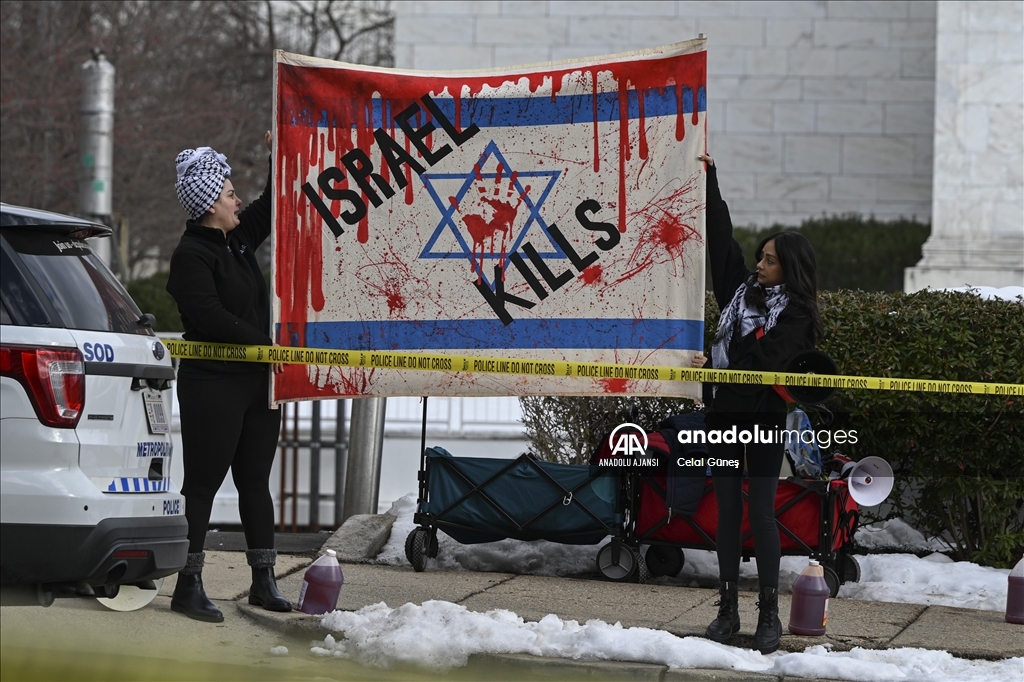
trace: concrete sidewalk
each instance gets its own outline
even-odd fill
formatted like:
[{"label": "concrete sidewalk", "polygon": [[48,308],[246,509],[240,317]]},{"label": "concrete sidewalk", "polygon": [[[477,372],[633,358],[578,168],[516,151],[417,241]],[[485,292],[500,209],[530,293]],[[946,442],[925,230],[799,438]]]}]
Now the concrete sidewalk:
[{"label": "concrete sidewalk", "polygon": [[[393,567],[367,563],[390,534],[390,524],[382,517],[356,517],[327,539],[325,546],[338,550],[346,580],[337,605],[340,610],[354,610],[383,601],[390,607],[436,599],[460,604],[476,612],[507,608],[527,620],[536,621],[550,613],[582,623],[595,618],[610,623],[664,630],[681,637],[702,635],[707,624],[717,615],[717,590],[644,584],[615,583],[597,579],[566,578],[440,570],[430,566],[421,574],[408,567]],[[785,626],[780,650],[798,652],[814,644],[830,644],[833,651],[911,647],[946,651],[958,657],[997,660],[1024,654],[1024,627],[1006,623],[1002,613],[936,606],[830,599],[828,633],[821,637],[799,637],[785,631],[791,595],[780,595],[780,616]],[[507,668],[529,676],[554,677],[576,676],[621,679],[702,680],[765,680],[776,676],[718,670],[669,670],[666,666],[631,663],[593,663],[525,656],[492,655],[472,657],[469,666],[484,665],[486,669]],[[209,551],[203,579],[208,593],[213,599],[235,599],[242,613],[265,627],[285,635],[322,640],[328,633],[318,625],[322,619],[297,612],[273,613],[249,605],[243,591],[248,584],[244,553]],[[296,599],[310,556],[281,556],[278,565],[279,585],[285,596]],[[740,592],[740,612],[743,629],[729,644],[752,648],[752,634],[757,620],[756,593]],[[173,579],[166,580],[163,591],[169,594],[173,587]]]}]

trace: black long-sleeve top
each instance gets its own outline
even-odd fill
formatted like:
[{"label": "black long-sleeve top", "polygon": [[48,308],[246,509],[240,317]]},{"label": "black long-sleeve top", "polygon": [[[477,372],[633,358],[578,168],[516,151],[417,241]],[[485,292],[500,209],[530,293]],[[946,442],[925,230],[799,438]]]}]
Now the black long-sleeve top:
[{"label": "black long-sleeve top", "polygon": [[[814,347],[813,319],[809,311],[797,301],[791,300],[779,316],[776,325],[758,340],[755,332],[730,340],[728,346],[729,370],[783,371],[788,363],[797,353]],[[710,165],[707,178],[706,229],[714,294],[720,310],[724,310],[731,302],[737,290],[752,274],[746,267],[739,244],[733,237],[733,228],[727,205],[721,195],[717,179],[717,169]],[[711,428],[756,421],[781,425],[785,423],[786,403],[771,387],[737,384],[719,384],[708,408],[707,421]]]},{"label": "black long-sleeve top", "polygon": [[[226,236],[220,229],[203,226],[192,220],[187,221],[185,231],[171,258],[167,290],[176,302],[185,331],[183,336],[185,340],[253,345],[271,345],[269,293],[255,255],[256,248],[269,236],[271,229],[271,181],[269,176],[263,194],[239,212],[239,225]],[[267,364],[231,361],[182,360],[178,376],[215,379],[222,376],[266,371]]]}]

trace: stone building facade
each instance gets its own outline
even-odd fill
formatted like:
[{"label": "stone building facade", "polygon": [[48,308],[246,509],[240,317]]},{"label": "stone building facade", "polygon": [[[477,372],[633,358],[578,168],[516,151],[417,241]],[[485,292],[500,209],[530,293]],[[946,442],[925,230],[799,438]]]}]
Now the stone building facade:
[{"label": "stone building facade", "polygon": [[950,286],[946,283],[998,286],[1024,286],[1024,10],[1024,3],[948,1],[938,2],[936,53],[936,116],[934,134],[934,157],[932,234],[924,246],[922,262],[906,271],[905,289],[912,291],[928,287]]},{"label": "stone building facade", "polygon": [[[1020,177],[1024,102],[1021,94],[1022,2],[848,1],[569,1],[485,0],[461,2],[404,0],[392,2],[396,17],[396,67],[430,70],[483,68],[622,52],[708,35],[708,146],[722,169],[721,182],[737,225],[797,224],[809,216],[853,212],[889,220],[899,216],[938,221],[931,241],[934,266],[948,269],[955,259],[947,253],[973,238],[960,223],[975,201],[993,202],[990,232],[999,236],[990,244],[1005,255],[985,272],[1007,271],[1010,285],[1024,279],[1024,216],[1020,211],[1024,187]],[[945,168],[954,163],[936,130],[937,63],[943,77],[957,60],[975,59],[980,68],[964,71],[963,78],[980,78],[987,86],[969,86],[963,96],[976,98],[984,87],[1006,89],[998,106],[983,117],[976,105],[962,105],[949,153],[969,136],[972,154],[1005,154],[1001,178],[993,180],[993,168],[976,162],[968,170]],[[952,210],[942,197],[950,187],[971,188],[969,203]],[[969,30],[978,34],[968,43],[937,39],[938,29],[952,33]],[[939,285],[944,276],[908,276],[908,285]],[[961,282],[953,274],[944,287],[965,283],[1003,285],[1002,280]],[[1002,193],[990,191],[992,182],[1005,184]],[[943,193],[932,192],[935,181],[942,181]],[[984,117],[984,134],[973,128]],[[998,67],[988,76],[981,64]],[[950,173],[935,173],[937,162]]]}]

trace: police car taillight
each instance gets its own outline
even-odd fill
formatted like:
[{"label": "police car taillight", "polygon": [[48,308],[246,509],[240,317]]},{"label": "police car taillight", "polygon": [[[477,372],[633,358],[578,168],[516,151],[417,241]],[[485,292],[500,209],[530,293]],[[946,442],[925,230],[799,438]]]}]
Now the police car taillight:
[{"label": "police car taillight", "polygon": [[46,425],[61,428],[75,428],[81,416],[85,400],[85,378],[83,357],[78,349],[61,349],[46,347],[34,347],[2,345],[0,349],[0,375],[13,378],[24,386],[39,419]]}]

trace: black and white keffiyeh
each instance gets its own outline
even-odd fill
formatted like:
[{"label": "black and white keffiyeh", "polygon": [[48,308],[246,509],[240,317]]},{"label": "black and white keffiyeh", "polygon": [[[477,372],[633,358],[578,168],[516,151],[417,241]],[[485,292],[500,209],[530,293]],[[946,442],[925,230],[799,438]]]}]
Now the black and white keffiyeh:
[{"label": "black and white keffiyeh", "polygon": [[209,147],[201,147],[196,149],[186,149],[178,154],[175,161],[177,174],[176,191],[180,202],[193,220],[198,219],[217,201],[224,186],[225,180],[232,172],[226,161],[226,156]]},{"label": "black and white keffiyeh", "polygon": [[736,331],[736,324],[740,324],[740,337],[745,336],[760,327],[766,332],[773,328],[777,322],[779,316],[788,304],[789,298],[785,283],[766,289],[756,282],[752,286],[763,289],[765,294],[765,309],[759,309],[746,304],[745,295],[749,286],[745,283],[740,285],[729,305],[721,312],[712,352],[713,364],[716,369],[725,369],[729,367],[728,346]]}]

